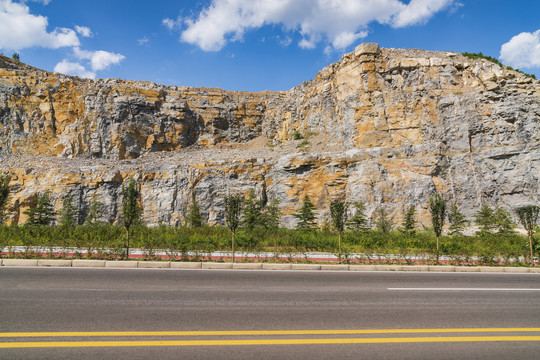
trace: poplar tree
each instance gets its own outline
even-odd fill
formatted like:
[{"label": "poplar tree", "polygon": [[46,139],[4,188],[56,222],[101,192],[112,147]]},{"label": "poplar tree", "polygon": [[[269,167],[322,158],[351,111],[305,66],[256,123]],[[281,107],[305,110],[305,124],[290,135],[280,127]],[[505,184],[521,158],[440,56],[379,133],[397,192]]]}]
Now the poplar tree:
[{"label": "poplar tree", "polygon": [[225,217],[226,223],[232,234],[232,247],[231,245],[232,253],[232,262],[235,263],[235,234],[240,222],[240,216],[242,208],[242,199],[239,194],[230,195],[230,194],[225,197]]},{"label": "poplar tree", "polygon": [[132,227],[140,222],[142,211],[140,206],[138,202],[139,196],[139,192],[138,188],[137,183],[132,177],[127,186],[122,185],[122,211],[123,225],[126,230],[126,251],[125,258],[128,259],[129,257],[130,241],[130,235]]},{"label": "poplar tree", "polygon": [[345,224],[347,219],[347,205],[344,201],[336,200],[331,202],[330,207],[330,211],[332,222],[334,227],[338,232],[338,260],[341,264],[341,235],[344,229]]},{"label": "poplar tree", "polygon": [[437,253],[436,255],[438,264],[439,260],[439,239],[442,232],[443,227],[446,214],[446,203],[444,199],[436,192],[429,200],[429,209],[431,214],[432,220],[432,224],[436,237],[436,249]]},{"label": "poplar tree", "polygon": [[535,227],[538,222],[540,211],[540,207],[535,205],[528,205],[516,209],[515,212],[518,217],[520,222],[526,230],[528,235],[530,250],[530,258],[531,266],[534,265],[533,236]]}]

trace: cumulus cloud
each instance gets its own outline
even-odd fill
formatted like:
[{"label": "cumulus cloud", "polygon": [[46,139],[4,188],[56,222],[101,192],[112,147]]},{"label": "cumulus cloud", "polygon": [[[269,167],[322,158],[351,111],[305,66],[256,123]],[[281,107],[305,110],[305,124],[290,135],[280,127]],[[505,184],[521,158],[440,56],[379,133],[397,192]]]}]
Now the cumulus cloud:
[{"label": "cumulus cloud", "polygon": [[502,45],[500,53],[500,58],[506,63],[514,67],[521,68],[531,68],[540,67],[540,30],[538,30],[533,33],[525,32],[519,34],[515,36],[508,42]]},{"label": "cumulus cloud", "polygon": [[219,51],[230,41],[241,40],[245,32],[267,25],[279,24],[289,31],[299,31],[302,37],[298,45],[303,48],[315,48],[320,41],[326,41],[336,49],[343,49],[367,35],[367,27],[372,21],[390,25],[397,28],[426,22],[431,16],[453,4],[457,0],[412,0],[406,4],[401,0],[212,0],[211,4],[200,12],[196,18],[164,19],[163,24],[171,30],[184,27],[180,40],[198,46],[205,51]]},{"label": "cumulus cloud", "polygon": [[43,16],[30,14],[29,8],[23,3],[12,2],[12,0],[0,0],[0,48],[17,50],[37,46],[55,49],[68,46],[79,46],[79,41],[78,36],[74,30],[66,28],[57,28],[50,32],[47,31],[48,19]]},{"label": "cumulus cloud", "polygon": [[93,35],[93,34],[89,27],[75,25],[75,29],[81,36],[86,37],[92,37]]},{"label": "cumulus cloud", "polygon": [[91,51],[83,50],[78,47],[74,47],[74,53],[77,58],[81,60],[85,59],[90,61],[91,67],[93,71],[103,70],[114,64],[120,63],[126,57],[122,55],[101,50],[95,51]]},{"label": "cumulus cloud", "polygon": [[64,60],[56,65],[54,69],[54,72],[60,73],[68,75],[73,75],[78,76],[83,78],[87,78],[94,79],[96,74],[92,72],[86,70],[84,66],[79,63],[70,62],[64,59]]}]

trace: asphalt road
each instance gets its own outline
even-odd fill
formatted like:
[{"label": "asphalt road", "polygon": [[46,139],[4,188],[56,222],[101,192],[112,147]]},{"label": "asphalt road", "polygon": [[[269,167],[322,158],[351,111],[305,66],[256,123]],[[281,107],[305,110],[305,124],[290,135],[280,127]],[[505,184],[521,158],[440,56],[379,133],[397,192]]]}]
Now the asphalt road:
[{"label": "asphalt road", "polygon": [[[124,269],[1,268],[0,274],[0,359],[281,359],[434,359],[483,359],[538,358],[540,351],[540,274],[362,272],[252,271]],[[259,331],[259,333],[236,333],[232,331]],[[519,331],[514,328],[536,328]],[[25,333],[13,338],[15,332]]]}]

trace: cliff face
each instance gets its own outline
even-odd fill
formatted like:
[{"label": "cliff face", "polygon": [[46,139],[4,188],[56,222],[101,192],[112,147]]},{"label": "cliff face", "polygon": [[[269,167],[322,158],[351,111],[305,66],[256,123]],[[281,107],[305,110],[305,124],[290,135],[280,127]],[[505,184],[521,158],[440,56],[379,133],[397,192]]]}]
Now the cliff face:
[{"label": "cliff face", "polygon": [[[456,201],[469,216],[484,203],[511,208],[525,203],[538,202],[540,167],[540,82],[484,60],[470,60],[456,53],[439,53],[420,50],[379,49],[378,44],[363,44],[340,61],[325,68],[312,80],[285,92],[245,93],[210,89],[169,87],[147,83],[112,80],[86,80],[44,72],[0,57],[0,169],[13,173],[13,222],[24,222],[23,210],[37,192],[51,190],[58,206],[66,195],[73,196],[83,213],[93,197],[107,204],[104,219],[117,221],[122,181],[131,176],[139,180],[146,223],[180,224],[194,192],[210,224],[223,222],[223,198],[228,191],[246,192],[253,188],[281,201],[284,225],[295,225],[291,214],[299,208],[298,200],[308,193],[325,219],[331,199],[366,202],[369,215],[379,206],[384,206],[399,222],[407,206],[416,205],[421,221],[428,225],[427,199],[437,190],[449,201]],[[296,130],[309,139],[293,140],[290,135]]]}]

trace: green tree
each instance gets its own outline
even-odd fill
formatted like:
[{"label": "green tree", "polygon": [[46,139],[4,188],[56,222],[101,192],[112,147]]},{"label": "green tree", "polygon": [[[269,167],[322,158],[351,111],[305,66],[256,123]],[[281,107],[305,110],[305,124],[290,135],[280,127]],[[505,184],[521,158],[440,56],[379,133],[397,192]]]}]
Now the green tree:
[{"label": "green tree", "polygon": [[483,205],[479,211],[475,215],[475,222],[480,228],[480,233],[489,233],[493,232],[496,227],[496,223],[494,215],[494,211],[491,207],[487,205]]},{"label": "green tree", "polygon": [[203,222],[203,218],[200,211],[200,208],[196,200],[195,192],[193,190],[192,195],[192,201],[190,206],[186,217],[186,221],[189,227],[196,228],[197,228],[201,227]]},{"label": "green tree", "polygon": [[448,214],[448,218],[450,226],[449,225],[450,234],[454,235],[461,234],[467,225],[468,227],[468,222],[466,219],[465,215],[461,213],[457,205],[454,203],[451,207]]},{"label": "green tree", "polygon": [[367,217],[365,213],[366,208],[363,202],[353,202],[353,206],[355,209],[355,215],[349,219],[347,223],[347,227],[355,231],[361,231],[369,229],[369,222]]},{"label": "green tree", "polygon": [[246,227],[249,231],[253,231],[254,228],[261,225],[262,219],[262,201],[256,199],[255,193],[255,189],[250,189],[248,196],[243,202],[242,212],[243,218],[242,222],[242,226]]},{"label": "green tree", "polygon": [[89,208],[88,213],[85,219],[85,223],[91,225],[95,225],[100,223],[104,209],[104,205],[95,197],[91,200]]},{"label": "green tree", "polygon": [[299,220],[297,224],[297,229],[306,229],[315,227],[316,223],[315,220],[316,218],[315,207],[312,203],[309,196],[305,195],[303,199],[303,203],[301,208],[299,212],[292,215]]},{"label": "green tree", "polygon": [[446,214],[446,203],[444,199],[436,192],[429,200],[429,209],[431,214],[432,220],[432,224],[436,237],[436,250],[437,264],[439,260],[439,239],[442,232],[443,227]]},{"label": "green tree", "polygon": [[142,211],[138,201],[139,201],[139,192],[137,183],[135,179],[131,178],[127,186],[122,185],[122,207],[121,211],[122,217],[122,221],[123,225],[126,230],[126,251],[125,258],[129,260],[130,240],[130,236],[131,230],[133,226],[139,224],[141,220]]},{"label": "green tree", "polygon": [[72,197],[68,196],[63,201],[63,205],[61,210],[59,214],[60,216],[59,225],[63,227],[73,227],[78,225],[78,210],[73,203]]},{"label": "green tree", "polygon": [[513,233],[516,225],[513,221],[509,212],[499,207],[497,207],[494,212],[494,221],[496,226],[499,233],[504,233],[506,234]]},{"label": "green tree", "polygon": [[280,202],[279,199],[273,199],[267,206],[266,205],[262,214],[262,223],[266,229],[275,229],[279,228],[281,216],[282,214],[279,206]]},{"label": "green tree", "polygon": [[338,260],[341,264],[341,235],[344,229],[347,218],[347,205],[345,202],[338,200],[333,200],[330,205],[330,211],[332,222],[333,227],[338,231]]},{"label": "green tree", "polygon": [[55,220],[55,214],[54,207],[52,203],[50,191],[47,191],[42,194],[34,198],[29,207],[24,213],[28,216],[27,225],[32,226],[43,226],[52,225]]},{"label": "green tree", "polygon": [[534,265],[534,253],[533,249],[534,245],[533,236],[535,227],[538,222],[540,211],[540,207],[535,205],[529,205],[527,206],[523,206],[516,209],[515,208],[515,212],[518,217],[520,222],[524,227],[528,234],[529,243],[530,247],[530,259],[531,265]]},{"label": "green tree", "polygon": [[392,230],[394,226],[393,221],[389,214],[383,207],[379,207],[376,211],[375,216],[375,220],[376,229],[384,233],[388,233]]},{"label": "green tree", "polygon": [[232,235],[232,262],[235,263],[235,234],[240,222],[240,216],[242,209],[242,205],[243,201],[240,195],[236,194],[232,195],[230,194],[225,197],[225,218],[227,226],[231,231]]},{"label": "green tree", "polygon": [[6,174],[0,174],[0,225],[4,224],[5,220],[6,213],[7,207],[10,197],[10,191],[9,184],[11,179],[10,175]]},{"label": "green tree", "polygon": [[416,214],[416,210],[414,206],[410,206],[406,213],[402,224],[403,230],[411,234],[414,234],[415,232],[416,223],[415,218]]},{"label": "green tree", "polygon": [[20,61],[20,55],[16,52],[14,52],[12,56],[12,59],[16,61]]}]

